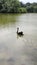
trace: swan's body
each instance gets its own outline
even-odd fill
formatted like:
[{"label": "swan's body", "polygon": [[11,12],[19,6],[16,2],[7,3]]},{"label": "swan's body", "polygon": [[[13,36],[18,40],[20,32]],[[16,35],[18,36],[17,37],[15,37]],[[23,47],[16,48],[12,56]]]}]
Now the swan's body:
[{"label": "swan's body", "polygon": [[23,35],[23,32],[21,32],[23,31],[19,32],[19,28],[17,28],[17,34],[21,36]]}]

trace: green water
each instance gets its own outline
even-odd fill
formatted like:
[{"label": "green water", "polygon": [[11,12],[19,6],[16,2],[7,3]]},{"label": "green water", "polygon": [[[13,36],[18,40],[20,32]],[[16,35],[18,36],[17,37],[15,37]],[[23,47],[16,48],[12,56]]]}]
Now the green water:
[{"label": "green water", "polygon": [[[37,65],[37,14],[34,14],[29,13],[25,14],[0,14],[0,65]],[[17,35],[16,31],[17,33],[17,27],[19,27],[19,31],[23,31],[24,34],[23,38],[21,35],[21,37]]]},{"label": "green water", "polygon": [[10,23],[15,23],[16,21],[16,13],[15,15],[11,14],[0,14],[0,25],[6,25],[7,24],[8,25]]}]

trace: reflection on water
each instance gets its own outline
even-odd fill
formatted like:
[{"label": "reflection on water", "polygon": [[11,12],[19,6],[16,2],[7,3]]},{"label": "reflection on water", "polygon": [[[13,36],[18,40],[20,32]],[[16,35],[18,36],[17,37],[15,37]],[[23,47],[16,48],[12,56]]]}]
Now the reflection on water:
[{"label": "reflection on water", "polygon": [[5,26],[3,27],[8,26],[11,24],[15,24],[16,20],[16,15],[10,14],[0,14],[0,26]]},{"label": "reflection on water", "polygon": [[[0,14],[1,15],[0,18],[0,26],[1,24],[0,29],[0,65],[37,65],[37,14],[23,14],[19,15],[5,14],[7,15]],[[24,32],[24,36],[22,37],[21,35],[21,37],[17,35],[16,30],[17,32],[17,27],[21,28],[20,29],[19,31],[23,30],[22,31]],[[2,16],[2,17],[1,18],[1,16]],[[6,17],[7,17],[7,18],[6,19]],[[13,24],[13,22],[14,22],[14,23]],[[4,23],[5,23],[5,24],[4,25]],[[7,24],[7,25],[6,26],[6,24]]]}]

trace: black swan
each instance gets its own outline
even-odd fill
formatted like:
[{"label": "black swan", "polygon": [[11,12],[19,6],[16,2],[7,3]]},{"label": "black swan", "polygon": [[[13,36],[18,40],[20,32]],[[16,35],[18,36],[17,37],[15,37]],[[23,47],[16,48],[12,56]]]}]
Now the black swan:
[{"label": "black swan", "polygon": [[20,32],[19,33],[19,28],[17,28],[17,33],[19,36],[23,36],[24,35],[22,31]]}]

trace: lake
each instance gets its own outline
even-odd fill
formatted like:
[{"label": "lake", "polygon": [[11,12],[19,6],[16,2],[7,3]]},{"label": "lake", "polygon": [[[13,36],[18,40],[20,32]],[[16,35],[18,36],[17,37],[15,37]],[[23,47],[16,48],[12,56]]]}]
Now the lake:
[{"label": "lake", "polygon": [[[29,13],[25,14],[0,14],[0,65],[37,65],[37,14],[33,13],[35,14]],[[25,36],[21,36],[21,37],[17,35],[16,31],[17,33],[17,27],[19,27],[19,31],[23,31],[24,35]]]}]

